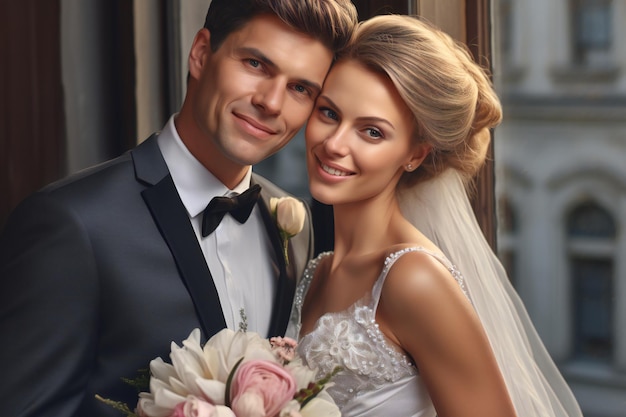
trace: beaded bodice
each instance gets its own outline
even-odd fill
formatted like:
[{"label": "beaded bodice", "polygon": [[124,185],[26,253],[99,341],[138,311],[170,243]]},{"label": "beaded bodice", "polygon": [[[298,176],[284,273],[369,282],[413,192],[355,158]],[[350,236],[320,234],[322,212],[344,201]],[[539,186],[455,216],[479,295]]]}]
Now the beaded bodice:
[{"label": "beaded bodice", "polygon": [[[308,364],[318,368],[318,377],[324,376],[338,366],[343,369],[333,379],[334,384],[327,390],[341,409],[350,400],[365,393],[375,391],[386,385],[393,384],[406,379],[418,378],[418,371],[409,358],[389,342],[378,326],[375,317],[384,281],[392,265],[405,253],[416,251],[422,251],[435,257],[446,266],[465,292],[463,277],[448,260],[420,247],[411,247],[390,254],[386,259],[381,272],[370,293],[344,311],[324,314],[317,322],[313,331],[300,339],[298,352]],[[332,253],[326,252],[311,260],[296,290],[291,322],[295,329],[295,335],[299,335],[301,324],[300,317],[303,301],[316,269],[322,259]]]}]

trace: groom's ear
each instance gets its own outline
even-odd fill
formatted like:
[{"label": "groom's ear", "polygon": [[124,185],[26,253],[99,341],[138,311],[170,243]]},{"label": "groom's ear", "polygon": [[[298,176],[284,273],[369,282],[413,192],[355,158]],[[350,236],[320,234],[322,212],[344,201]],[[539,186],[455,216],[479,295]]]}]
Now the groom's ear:
[{"label": "groom's ear", "polygon": [[190,50],[188,61],[189,67],[189,75],[195,79],[199,79],[203,71],[205,71],[205,66],[208,65],[208,61],[212,53],[210,42],[210,32],[205,27],[197,32]]}]

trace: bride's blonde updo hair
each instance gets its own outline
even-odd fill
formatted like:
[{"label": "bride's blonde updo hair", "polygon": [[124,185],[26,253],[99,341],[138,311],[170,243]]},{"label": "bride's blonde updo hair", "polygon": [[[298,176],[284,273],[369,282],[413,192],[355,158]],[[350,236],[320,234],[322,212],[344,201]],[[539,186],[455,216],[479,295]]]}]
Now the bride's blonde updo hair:
[{"label": "bride's blonde updo hair", "polygon": [[433,177],[448,168],[454,168],[466,179],[473,177],[484,161],[490,139],[489,129],[500,123],[502,115],[501,105],[486,71],[473,61],[466,47],[435,27],[417,18],[403,15],[381,15],[360,23],[348,47],[340,54],[339,59],[353,59],[374,71],[386,74],[391,80],[416,120],[416,140],[430,144],[432,150],[417,170],[404,173],[400,185],[409,186]]}]

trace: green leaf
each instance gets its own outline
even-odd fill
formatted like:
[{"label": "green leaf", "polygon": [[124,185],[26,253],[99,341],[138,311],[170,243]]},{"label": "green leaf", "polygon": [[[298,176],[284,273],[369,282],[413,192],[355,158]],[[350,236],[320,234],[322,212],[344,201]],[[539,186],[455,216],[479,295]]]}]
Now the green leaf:
[{"label": "green leaf", "polygon": [[131,410],[130,409],[127,404],[109,399],[106,399],[96,394],[95,398],[100,401],[125,414],[128,417],[140,417]]},{"label": "green leaf", "polygon": [[137,371],[137,375],[133,378],[128,378],[122,377],[121,379],[127,384],[136,388],[138,392],[147,391],[149,390],[150,376],[151,378],[150,372],[148,368],[142,368]]},{"label": "green leaf", "polygon": [[225,393],[225,406],[231,408],[231,398],[230,393],[232,382],[232,380],[237,369],[243,360],[243,356],[242,358],[238,360],[229,374],[226,382]]}]

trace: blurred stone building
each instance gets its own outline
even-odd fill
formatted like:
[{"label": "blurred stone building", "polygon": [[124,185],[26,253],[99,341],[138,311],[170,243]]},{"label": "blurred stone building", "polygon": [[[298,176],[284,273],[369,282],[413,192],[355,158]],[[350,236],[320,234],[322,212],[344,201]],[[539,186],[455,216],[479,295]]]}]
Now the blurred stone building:
[{"label": "blurred stone building", "polygon": [[496,131],[495,154],[498,209],[498,244],[499,252],[543,339],[574,391],[586,417],[626,417],[626,237],[624,230],[626,217],[626,2],[621,0],[499,0],[494,5],[495,49],[494,75],[504,106],[504,121]]}]

